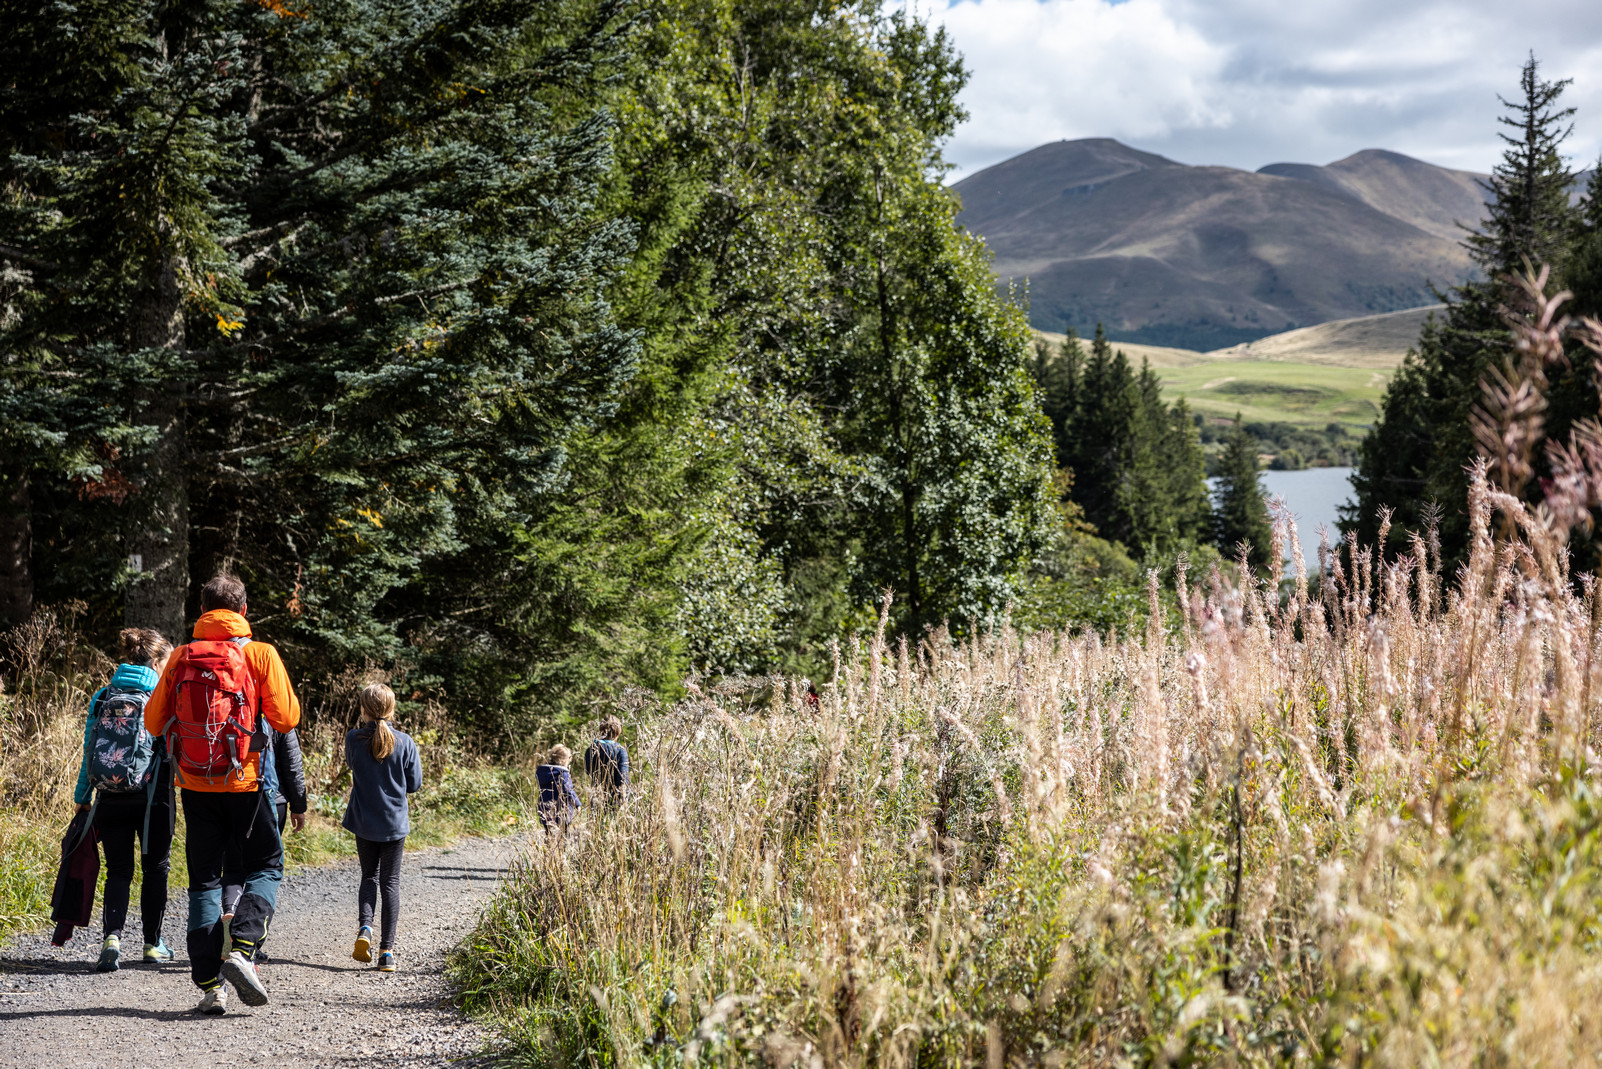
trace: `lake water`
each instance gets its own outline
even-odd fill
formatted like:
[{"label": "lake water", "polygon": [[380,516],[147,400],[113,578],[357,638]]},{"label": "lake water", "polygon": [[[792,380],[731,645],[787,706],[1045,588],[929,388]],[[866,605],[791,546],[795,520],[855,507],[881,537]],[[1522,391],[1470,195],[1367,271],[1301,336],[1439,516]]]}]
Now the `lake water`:
[{"label": "lake water", "polygon": [[1340,535],[1336,525],[1339,519],[1338,507],[1349,502],[1352,497],[1351,475],[1354,469],[1350,467],[1325,467],[1291,471],[1266,471],[1259,474],[1266,496],[1283,498],[1295,517],[1298,535],[1303,545],[1304,557],[1312,570],[1317,568],[1318,529],[1321,525],[1327,527],[1332,544],[1338,542]]}]

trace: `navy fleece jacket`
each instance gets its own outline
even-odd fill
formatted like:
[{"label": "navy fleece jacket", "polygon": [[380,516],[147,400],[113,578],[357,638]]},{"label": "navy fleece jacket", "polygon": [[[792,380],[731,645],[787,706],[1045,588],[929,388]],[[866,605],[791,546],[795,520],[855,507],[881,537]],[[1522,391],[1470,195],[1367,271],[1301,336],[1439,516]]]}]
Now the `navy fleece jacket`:
[{"label": "navy fleece jacket", "polygon": [[405,732],[394,730],[396,748],[382,761],[371,756],[370,741],[375,728],[371,724],[351,730],[346,737],[346,760],[352,772],[352,786],[342,825],[360,838],[378,842],[389,842],[405,837],[410,832],[408,795],[417,792],[423,783],[419,752],[415,743]]}]

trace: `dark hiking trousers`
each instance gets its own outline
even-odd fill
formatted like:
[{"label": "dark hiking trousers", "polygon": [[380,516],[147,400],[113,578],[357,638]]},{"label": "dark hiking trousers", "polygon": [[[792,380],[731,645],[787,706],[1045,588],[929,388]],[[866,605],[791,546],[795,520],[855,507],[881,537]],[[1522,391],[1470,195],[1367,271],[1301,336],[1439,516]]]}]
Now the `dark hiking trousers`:
[{"label": "dark hiking trousers", "polygon": [[154,944],[160,942],[168,896],[168,880],[175,816],[170,783],[164,796],[159,788],[149,809],[148,838],[146,834],[147,799],[143,792],[120,797],[102,791],[95,809],[95,825],[104,853],[106,876],[103,892],[103,936],[122,935],[126,922],[136,858],[142,875],[140,906],[144,943]]},{"label": "dark hiking trousers", "polygon": [[358,899],[358,926],[371,926],[376,905],[382,897],[382,917],[379,950],[393,949],[399,911],[399,880],[405,838],[384,842],[377,842],[357,836],[356,843],[361,872]]},{"label": "dark hiking trousers", "polygon": [[230,846],[237,846],[246,879],[230,928],[234,948],[251,957],[265,936],[276,906],[276,895],[282,876],[282,848],[271,798],[265,792],[205,792],[183,789],[182,801],[186,822],[186,856],[190,874],[188,947],[193,979],[203,991],[218,986],[223,942],[221,876]]},{"label": "dark hiking trousers", "polygon": [[[222,912],[226,915],[233,913],[242,894],[247,875],[243,867],[242,850],[236,846],[231,845],[225,859],[222,887]],[[288,820],[288,802],[276,802],[276,825],[281,839]]]}]

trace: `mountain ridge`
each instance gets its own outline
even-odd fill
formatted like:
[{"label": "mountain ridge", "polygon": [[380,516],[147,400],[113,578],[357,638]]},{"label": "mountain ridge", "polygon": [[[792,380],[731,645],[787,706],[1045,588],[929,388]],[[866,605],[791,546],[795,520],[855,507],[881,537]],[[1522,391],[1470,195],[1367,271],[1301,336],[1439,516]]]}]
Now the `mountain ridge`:
[{"label": "mountain ridge", "polygon": [[1050,142],[967,177],[952,187],[964,205],[958,221],[986,239],[1000,280],[1028,278],[1032,324],[1039,329],[1090,332],[1101,322],[1115,341],[1210,351],[1322,322],[1434,304],[1436,289],[1470,278],[1474,267],[1459,242],[1458,222],[1473,225],[1484,205],[1478,175],[1439,167],[1382,149],[1365,150],[1328,165],[1272,164],[1256,173],[1227,167],[1188,165],[1105,138]]}]

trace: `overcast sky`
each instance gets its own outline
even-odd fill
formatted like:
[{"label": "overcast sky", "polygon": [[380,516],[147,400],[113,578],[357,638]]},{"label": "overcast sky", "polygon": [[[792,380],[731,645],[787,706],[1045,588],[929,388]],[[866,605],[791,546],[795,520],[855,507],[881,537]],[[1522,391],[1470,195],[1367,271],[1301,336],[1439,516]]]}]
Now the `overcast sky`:
[{"label": "overcast sky", "polygon": [[1497,94],[1516,96],[1518,69],[1532,48],[1549,78],[1574,78],[1564,100],[1580,109],[1568,149],[1578,169],[1593,165],[1602,146],[1602,0],[1120,0],[917,0],[915,8],[948,27],[972,74],[964,99],[972,116],[947,147],[959,177],[1048,141],[1106,135],[1185,163],[1257,168],[1272,162],[1328,163],[1367,147],[1387,148],[1450,167],[1487,171],[1497,159]]}]

